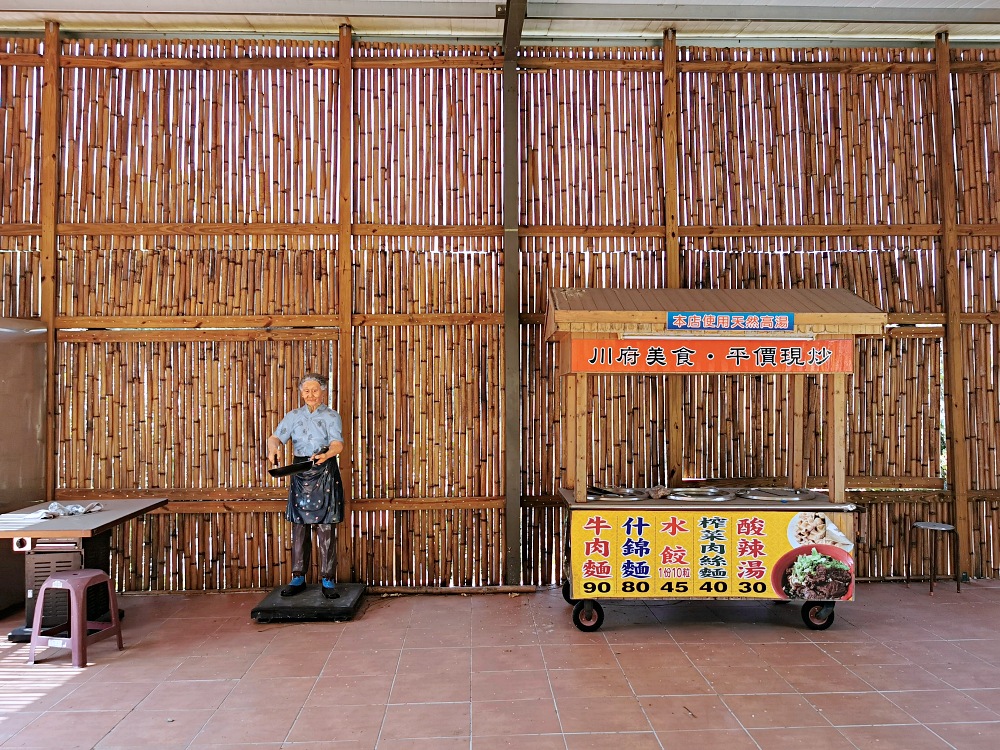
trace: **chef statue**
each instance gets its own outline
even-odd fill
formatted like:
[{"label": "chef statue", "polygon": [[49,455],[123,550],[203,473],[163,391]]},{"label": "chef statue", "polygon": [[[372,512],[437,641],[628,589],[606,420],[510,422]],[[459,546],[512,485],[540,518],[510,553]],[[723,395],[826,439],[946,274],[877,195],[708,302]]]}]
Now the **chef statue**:
[{"label": "chef statue", "polygon": [[305,405],[287,413],[267,441],[267,456],[270,464],[277,465],[284,443],[291,439],[296,462],[312,462],[312,467],[291,476],[286,514],[286,519],[291,525],[292,562],[290,583],[279,591],[281,596],[289,597],[300,593],[306,589],[305,576],[310,566],[311,544],[311,528],[315,526],[320,558],[323,594],[328,600],[339,597],[336,588],[336,555],[334,525],[342,522],[344,513],[344,494],[337,458],[344,448],[341,416],[326,404],[328,383],[325,377],[316,373],[307,373],[299,381],[299,394]]}]

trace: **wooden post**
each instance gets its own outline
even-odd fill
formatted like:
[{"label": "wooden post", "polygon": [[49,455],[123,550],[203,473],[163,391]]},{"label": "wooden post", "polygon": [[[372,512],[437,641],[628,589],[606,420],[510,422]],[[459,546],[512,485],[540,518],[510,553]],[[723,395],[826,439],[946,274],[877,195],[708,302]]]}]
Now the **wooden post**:
[{"label": "wooden post", "polygon": [[847,408],[846,387],[847,377],[845,373],[826,374],[826,402],[827,410],[825,435],[828,477],[828,491],[831,501],[841,503],[846,501],[846,457],[847,435],[846,414]]},{"label": "wooden post", "polygon": [[805,488],[807,483],[807,475],[804,451],[805,419],[805,376],[799,375],[789,375],[790,403],[787,462],[789,481],[789,486],[795,488]]},{"label": "wooden post", "polygon": [[588,453],[592,432],[588,415],[588,375],[584,373],[577,373],[569,377],[575,378],[575,402],[573,406],[574,413],[575,451],[571,458],[575,480],[574,497],[577,502],[584,502],[586,498],[586,490],[588,482],[587,461]]},{"label": "wooden post", "polygon": [[[664,222],[666,250],[666,283],[668,288],[681,288],[681,265],[679,247],[679,229],[678,216],[679,194],[677,171],[678,136],[677,125],[677,101],[678,97],[676,32],[673,28],[664,32],[663,49],[663,98],[662,109]],[[668,425],[667,470],[666,484],[672,487],[679,486],[683,480],[683,423],[684,411],[683,394],[684,378],[677,376],[667,377],[667,413]]]},{"label": "wooden post", "polygon": [[357,572],[354,566],[351,541],[352,475],[356,428],[353,394],[353,288],[352,235],[353,171],[352,144],[353,140],[352,107],[353,78],[352,73],[352,26],[340,25],[338,52],[339,60],[339,171],[338,242],[337,252],[338,266],[338,308],[339,321],[338,344],[338,408],[344,419],[344,450],[340,457],[340,468],[342,475],[345,500],[344,522],[342,526],[348,533],[338,533],[338,577],[344,576],[353,581],[357,580]]},{"label": "wooden post", "polygon": [[962,306],[957,232],[955,168],[953,152],[955,131],[951,96],[950,47],[947,33],[937,34],[935,49],[936,79],[936,148],[938,156],[938,182],[940,186],[941,251],[944,276],[946,321],[944,346],[946,415],[948,456],[948,480],[954,505],[954,516],[957,535],[959,575],[968,574],[973,567],[970,517],[968,503],[970,476],[969,454],[966,439],[966,395],[968,387],[964,367],[964,344],[961,321]]},{"label": "wooden post", "polygon": [[[576,437],[577,433],[576,392],[577,379],[576,375],[565,371],[561,378],[563,395],[562,412],[563,447],[562,454],[563,475],[562,484],[567,489],[576,489],[576,462],[577,444]],[[560,342],[560,346],[569,346],[569,339]]]},{"label": "wooden post", "polygon": [[56,411],[56,379],[57,375],[56,342],[57,289],[56,285],[58,240],[57,230],[59,199],[58,171],[60,122],[60,41],[59,24],[47,21],[45,29],[41,120],[40,215],[41,231],[40,246],[41,296],[40,316],[46,329],[46,421],[44,430],[45,438],[45,495],[47,503],[54,500],[57,447],[55,437]]}]

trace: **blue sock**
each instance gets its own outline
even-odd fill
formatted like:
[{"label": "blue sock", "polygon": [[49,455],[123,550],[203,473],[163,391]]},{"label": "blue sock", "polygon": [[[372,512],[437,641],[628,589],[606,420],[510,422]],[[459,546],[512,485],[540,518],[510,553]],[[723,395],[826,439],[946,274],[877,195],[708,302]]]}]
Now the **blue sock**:
[{"label": "blue sock", "polygon": [[305,580],[304,576],[298,575],[293,577],[290,585],[295,586],[300,586],[305,584]]},{"label": "blue sock", "polygon": [[335,588],[335,582],[331,580],[324,578],[322,581],[322,586],[325,588]]}]

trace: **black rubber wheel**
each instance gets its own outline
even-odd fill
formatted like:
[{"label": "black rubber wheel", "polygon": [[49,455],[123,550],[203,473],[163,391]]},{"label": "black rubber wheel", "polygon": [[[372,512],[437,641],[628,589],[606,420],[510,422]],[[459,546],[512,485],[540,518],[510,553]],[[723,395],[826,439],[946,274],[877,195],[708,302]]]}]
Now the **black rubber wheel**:
[{"label": "black rubber wheel", "polygon": [[813,630],[824,630],[830,627],[835,621],[835,614],[832,608],[828,616],[824,619],[819,619],[819,612],[829,604],[812,602],[803,605],[801,612],[803,621],[807,627]]},{"label": "black rubber wheel", "polygon": [[589,617],[586,616],[584,610],[587,602],[583,601],[578,601],[575,605],[573,610],[572,617],[574,625],[580,630],[586,632],[593,632],[598,630],[602,626],[604,619],[604,614],[603,607],[596,601],[590,602],[592,609]]},{"label": "black rubber wheel", "polygon": [[563,582],[561,590],[563,598],[568,604],[573,605],[577,604],[579,600],[571,598],[571,588],[569,580]]}]

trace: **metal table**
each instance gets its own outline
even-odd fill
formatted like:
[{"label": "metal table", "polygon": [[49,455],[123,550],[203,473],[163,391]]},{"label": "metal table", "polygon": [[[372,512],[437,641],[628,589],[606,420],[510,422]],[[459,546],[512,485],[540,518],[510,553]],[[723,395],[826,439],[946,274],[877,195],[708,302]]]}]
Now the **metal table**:
[{"label": "metal table", "polygon": [[[46,519],[38,518],[38,512],[46,509],[49,503],[41,503],[0,515],[0,539],[12,539],[15,552],[26,553],[25,582],[26,625],[12,631],[8,636],[9,642],[29,642],[34,613],[35,593],[51,573],[88,567],[100,569],[110,574],[109,566],[111,529],[166,504],[168,498],[145,498],[140,499],[109,499],[98,501],[104,506],[102,510],[83,514]],[[108,605],[106,592],[88,603],[88,619],[96,620],[107,614]],[[46,598],[45,623],[61,618],[60,611],[49,612],[48,596]]]}]

